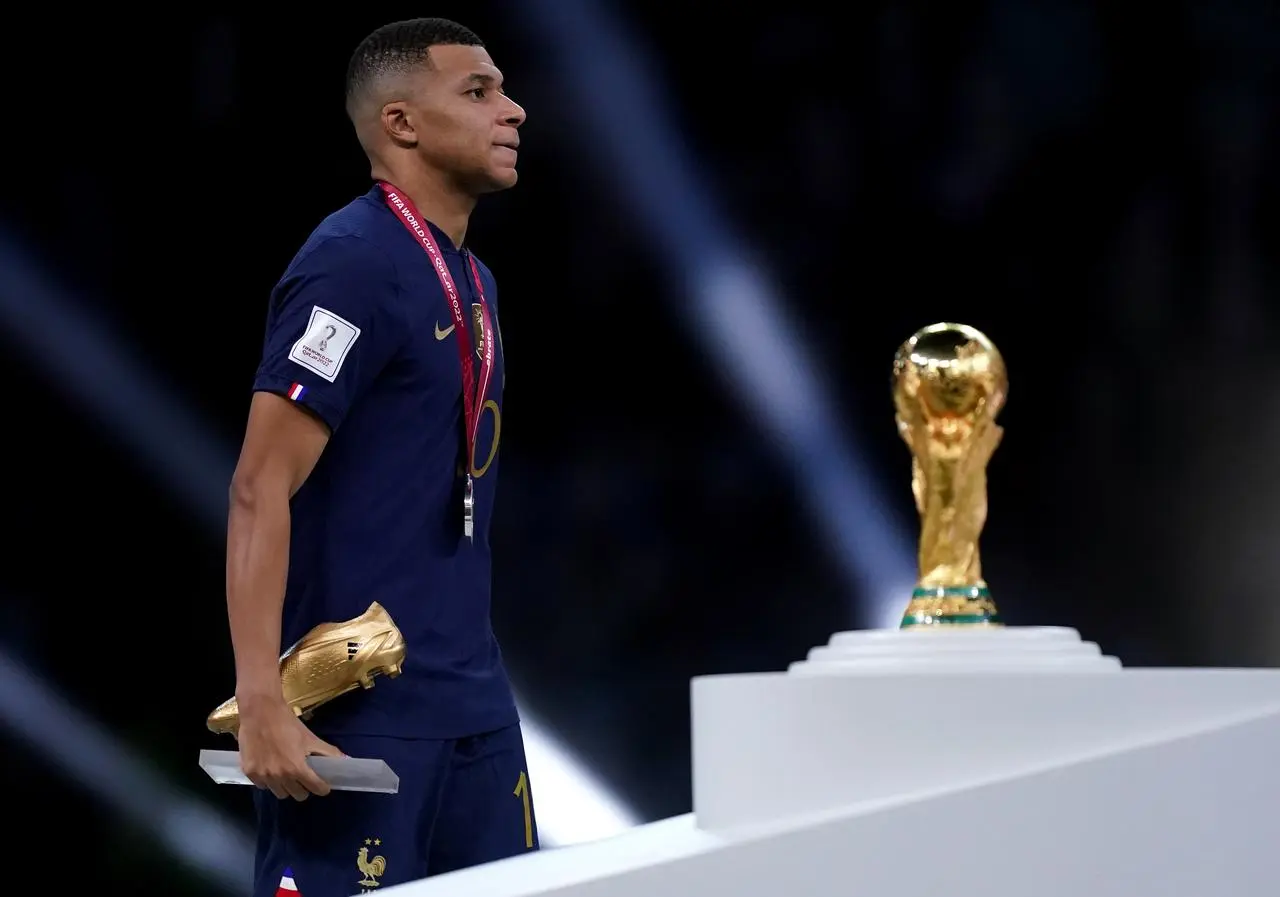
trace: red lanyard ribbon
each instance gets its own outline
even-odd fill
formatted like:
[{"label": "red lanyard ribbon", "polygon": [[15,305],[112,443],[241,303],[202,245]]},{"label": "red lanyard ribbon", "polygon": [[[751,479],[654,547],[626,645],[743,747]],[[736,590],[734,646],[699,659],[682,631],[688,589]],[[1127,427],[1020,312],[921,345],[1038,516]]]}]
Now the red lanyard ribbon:
[{"label": "red lanyard ribbon", "polygon": [[474,456],[481,413],[491,380],[494,364],[494,348],[493,329],[480,275],[474,258],[467,254],[476,288],[480,367],[477,377],[471,347],[472,328],[468,323],[457,288],[441,251],[429,227],[419,214],[409,198],[387,182],[379,182],[388,205],[427,253],[446,295],[453,319],[461,366],[468,481],[474,468]]}]

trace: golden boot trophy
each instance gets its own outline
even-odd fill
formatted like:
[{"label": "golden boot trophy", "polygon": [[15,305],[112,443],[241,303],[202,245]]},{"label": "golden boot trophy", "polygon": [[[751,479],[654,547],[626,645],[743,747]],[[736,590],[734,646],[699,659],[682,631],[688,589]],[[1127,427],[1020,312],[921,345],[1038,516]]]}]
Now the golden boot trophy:
[{"label": "golden boot trophy", "polygon": [[[316,708],[358,687],[372,688],[374,677],[384,674],[392,678],[399,676],[405,656],[405,643],[402,635],[385,609],[374,601],[363,614],[346,622],[321,624],[308,632],[282,655],[279,662],[284,698],[298,716],[307,720]],[[239,722],[238,707],[234,697],[222,704],[209,715],[207,725],[210,731],[221,734],[237,734]]]},{"label": "golden boot trophy", "polygon": [[921,523],[918,560],[920,575],[900,628],[1002,626],[981,569],[979,539],[987,514],[986,468],[1003,433],[995,420],[1007,396],[1007,374],[1003,358],[988,337],[970,326],[953,323],[939,323],[918,330],[896,351],[893,367],[893,394],[898,432],[912,453],[912,488]]}]

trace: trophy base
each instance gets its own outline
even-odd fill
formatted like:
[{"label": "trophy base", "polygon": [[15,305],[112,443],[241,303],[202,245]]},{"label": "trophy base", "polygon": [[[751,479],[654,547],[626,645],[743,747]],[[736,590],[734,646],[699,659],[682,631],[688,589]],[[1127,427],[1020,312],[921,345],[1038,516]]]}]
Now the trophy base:
[{"label": "trophy base", "polygon": [[986,584],[978,585],[955,587],[916,587],[900,625],[900,629],[915,629],[931,627],[983,627],[1004,626]]},{"label": "trophy base", "polygon": [[[398,794],[399,777],[384,760],[373,758],[331,757],[309,756],[306,763],[335,791],[350,791],[389,794]],[[239,751],[201,749],[199,759],[199,766],[218,784],[253,785],[241,769]]]},{"label": "trophy base", "polygon": [[832,636],[827,645],[811,649],[805,660],[790,664],[787,673],[801,675],[1004,672],[1022,673],[1039,672],[1112,672],[1123,668],[1118,658],[1103,655],[1097,643],[1083,641],[1076,629],[1065,627],[1018,627],[996,626],[957,627],[935,626],[910,631],[887,629],[841,632]]}]

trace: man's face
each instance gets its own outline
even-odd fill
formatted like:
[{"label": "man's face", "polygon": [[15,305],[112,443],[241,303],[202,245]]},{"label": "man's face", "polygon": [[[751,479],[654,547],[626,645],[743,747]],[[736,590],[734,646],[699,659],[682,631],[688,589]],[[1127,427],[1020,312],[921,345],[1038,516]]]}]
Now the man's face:
[{"label": "man's face", "polygon": [[516,184],[518,129],[525,119],[525,111],[502,91],[503,77],[484,48],[458,45],[437,45],[430,49],[431,66],[422,71],[411,103],[419,139],[419,153],[433,166],[455,177],[476,194],[506,189]]}]

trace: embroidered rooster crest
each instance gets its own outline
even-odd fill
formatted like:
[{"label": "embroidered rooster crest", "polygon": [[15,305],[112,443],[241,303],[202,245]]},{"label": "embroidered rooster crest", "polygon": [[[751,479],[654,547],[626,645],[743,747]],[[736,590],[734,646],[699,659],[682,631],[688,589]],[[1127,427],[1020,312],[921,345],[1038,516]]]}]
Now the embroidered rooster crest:
[{"label": "embroidered rooster crest", "polygon": [[370,859],[368,847],[360,847],[358,853],[356,861],[357,868],[365,877],[357,883],[361,886],[368,888],[376,888],[381,883],[376,880],[385,873],[386,865],[386,858],[378,854]]}]

